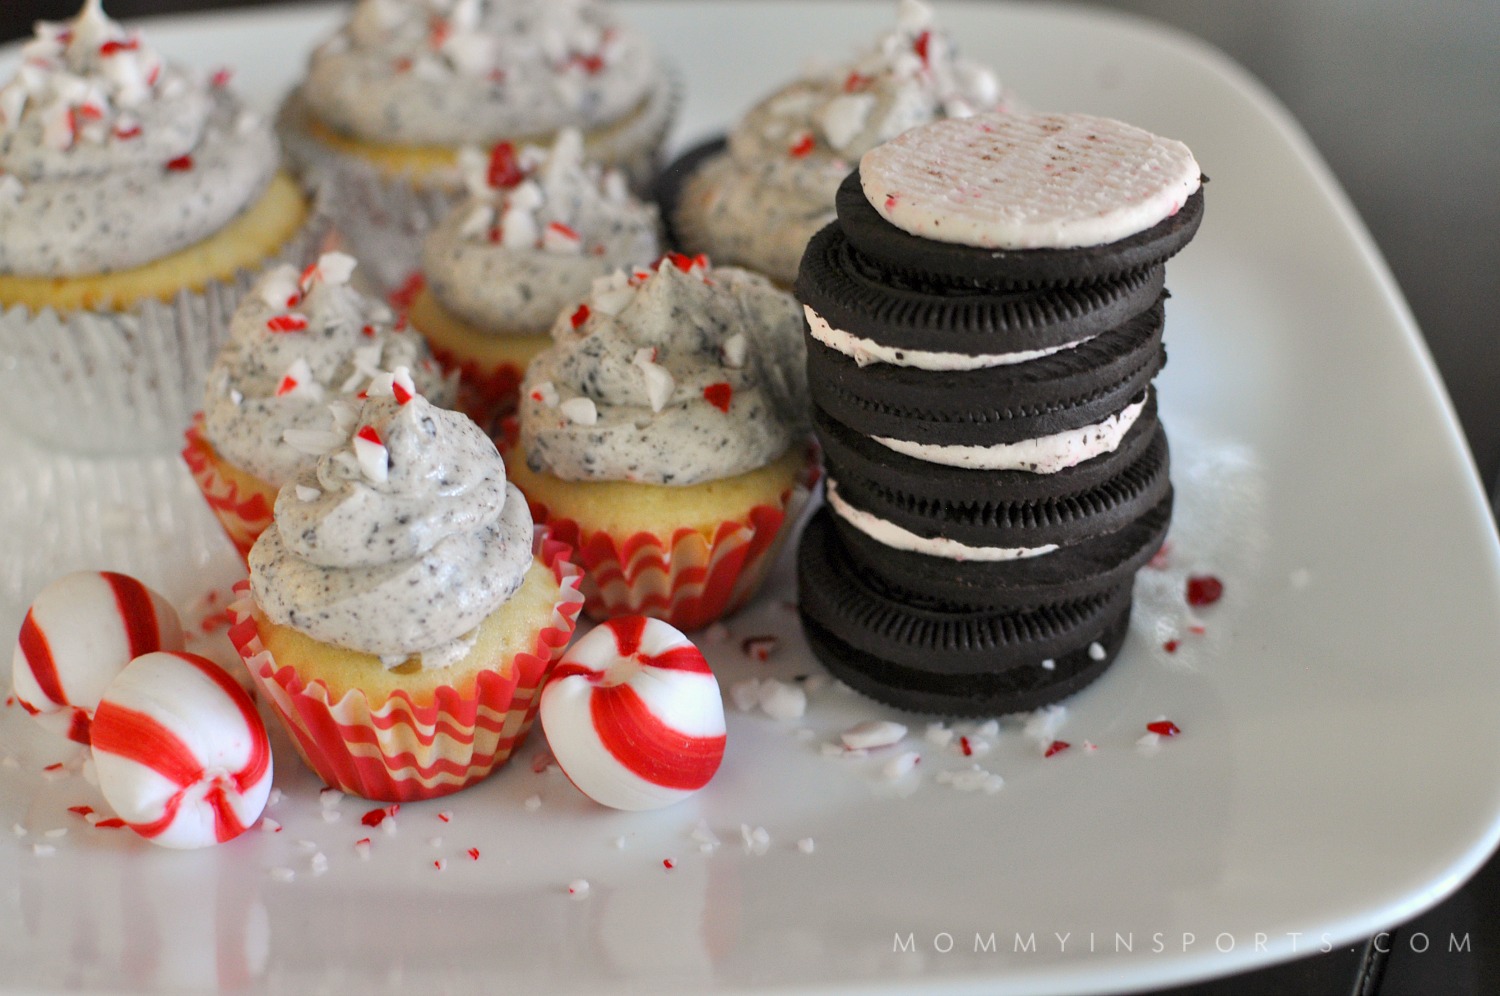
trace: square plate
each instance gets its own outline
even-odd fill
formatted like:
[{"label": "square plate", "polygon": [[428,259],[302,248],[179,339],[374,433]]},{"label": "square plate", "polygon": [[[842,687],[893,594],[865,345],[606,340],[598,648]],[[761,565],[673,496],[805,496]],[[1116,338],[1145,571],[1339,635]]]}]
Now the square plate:
[{"label": "square plate", "polygon": [[[76,751],[43,737],[18,707],[0,710],[0,980],[5,989],[611,989],[1076,992],[1147,988],[1240,970],[1350,942],[1410,917],[1455,889],[1489,854],[1500,830],[1500,757],[1487,748],[1500,706],[1500,558],[1488,509],[1445,395],[1404,303],[1365,231],[1299,128],[1246,73],[1197,41],[1137,20],[1068,7],[952,3],[938,12],[968,54],[993,66],[1029,107],[1106,113],[1188,142],[1212,178],[1202,234],[1169,268],[1169,366],[1159,381],[1162,416],[1173,438],[1179,505],[1167,567],[1143,572],[1133,633],[1114,669],[1068,704],[1060,731],[965,726],[973,757],[908,716],[917,772],[890,780],[885,757],[825,757],[840,731],[867,718],[904,718],[831,686],[813,691],[806,716],[789,722],[731,710],[729,755],[715,783],[690,802],[652,814],[606,812],[580,797],[554,767],[535,774],[541,736],[494,779],[447,800],[411,805],[373,830],[360,823],[373,804],[328,798],[277,735],[278,832],[257,831],[218,849],[180,854],[89,825],[67,807],[101,804]],[[175,459],[84,462],[44,453],[5,435],[0,534],[6,538],[0,625],[12,633],[35,590],[60,571],[88,566],[133,572],[200,616],[239,566]],[[682,2],[621,2],[618,7],[660,41],[688,82],[678,144],[718,130],[810,57],[839,58],[889,24],[890,3]],[[151,22],[151,38],[167,53],[203,67],[235,65],[238,85],[269,110],[338,15],[333,9],[275,8]],[[794,586],[784,563],[765,595],[704,647],[724,683],[817,674],[788,606]],[[1225,600],[1195,616],[1181,602],[1182,579],[1195,571],[1223,577]],[[1184,733],[1152,748],[1137,741],[1156,717],[1169,716]],[[780,638],[770,662],[750,661],[739,641],[763,633]],[[973,764],[1005,779],[1000,791],[958,791]],[[1040,747],[1055,734],[1075,746],[1046,759]]]}]

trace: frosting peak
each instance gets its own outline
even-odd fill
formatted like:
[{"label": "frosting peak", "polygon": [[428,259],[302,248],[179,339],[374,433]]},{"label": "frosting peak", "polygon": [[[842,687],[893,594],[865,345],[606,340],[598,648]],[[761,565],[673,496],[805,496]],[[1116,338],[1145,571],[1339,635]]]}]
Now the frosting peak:
[{"label": "frosting peak", "polygon": [[526,334],[545,333],[559,312],[588,291],[593,280],[623,266],[627,267],[654,259],[659,252],[657,209],[630,194],[620,171],[584,161],[583,136],[575,129],[564,129],[550,148],[527,146],[518,152],[508,143],[497,144],[488,156],[475,149],[465,149],[460,160],[470,197],[440,224],[424,246],[423,266],[432,292],[448,310],[479,329]]},{"label": "frosting peak", "polygon": [[0,273],[67,276],[129,268],[166,256],[213,234],[260,195],[276,169],[278,154],[268,125],[241,108],[225,88],[225,73],[207,80],[162,60],[136,33],[105,17],[98,0],[90,0],[71,23],[37,23],[35,37],[22,48],[22,66],[0,90],[0,177],[9,193],[0,198],[0,227],[7,235],[0,247]]},{"label": "frosting peak", "polygon": [[531,363],[521,394],[521,436],[531,466],[569,480],[619,480],[684,486],[747,472],[775,460],[801,435],[805,416],[805,377],[801,314],[795,300],[758,275],[734,268],[713,268],[706,258],[672,254],[655,266],[598,280],[586,302],[562,315],[552,329],[554,345]]},{"label": "frosting peak", "polygon": [[414,390],[445,404],[452,401],[454,389],[432,362],[421,336],[403,330],[389,307],[356,291],[349,283],[355,260],[341,253],[328,253],[300,274],[288,265],[269,270],[242,300],[232,320],[230,338],[209,373],[204,404],[206,437],[226,461],[278,486],[310,464],[328,440],[329,402],[365,389],[384,370],[409,369]]},{"label": "frosting peak", "polygon": [[391,667],[417,655],[424,666],[446,666],[469,652],[476,627],[517,589],[532,558],[532,521],[523,496],[505,481],[504,467],[491,439],[464,415],[438,408],[400,386],[400,376],[383,380],[341,432],[338,443],[279,492],[273,527],[264,533],[249,555],[252,591],[267,617],[324,642],[380,656]]},{"label": "frosting peak", "polygon": [[611,11],[594,0],[361,0],[346,26],[313,54],[306,96],[319,117],[341,131],[372,141],[455,146],[465,141],[492,142],[507,136],[548,134],[568,124],[591,127],[622,119],[646,98],[658,67],[645,39],[616,22]]}]

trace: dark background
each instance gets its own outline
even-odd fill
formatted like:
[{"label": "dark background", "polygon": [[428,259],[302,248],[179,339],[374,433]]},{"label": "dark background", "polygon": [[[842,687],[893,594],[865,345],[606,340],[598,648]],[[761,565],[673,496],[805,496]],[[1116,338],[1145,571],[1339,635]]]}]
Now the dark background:
[{"label": "dark background", "polygon": [[[1217,46],[1259,78],[1298,118],[1363,217],[1407,299],[1447,385],[1487,491],[1500,471],[1500,224],[1500,0],[1111,0],[1095,4],[1148,16],[1186,30]],[[1354,993],[1384,996],[1500,992],[1500,862],[1492,862],[1454,897],[1409,925],[1356,947],[1176,993]],[[0,0],[0,41],[22,36],[35,18],[64,19],[75,13],[82,0]],[[106,0],[109,13],[117,18],[261,4],[266,0]],[[1468,935],[1468,952],[1449,953],[1449,937]]]}]

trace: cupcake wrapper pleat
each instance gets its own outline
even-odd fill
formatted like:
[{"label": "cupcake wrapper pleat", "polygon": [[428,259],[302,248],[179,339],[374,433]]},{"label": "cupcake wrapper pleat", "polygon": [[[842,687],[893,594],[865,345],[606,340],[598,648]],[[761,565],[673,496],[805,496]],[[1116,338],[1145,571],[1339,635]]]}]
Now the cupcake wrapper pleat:
[{"label": "cupcake wrapper pleat", "polygon": [[206,502],[241,556],[245,558],[258,537],[273,521],[275,490],[242,492],[238,484],[224,475],[220,470],[211,445],[202,433],[202,416],[199,412],[184,434],[185,445],[181,455]]},{"label": "cupcake wrapper pleat", "polygon": [[757,505],[741,518],[720,523],[709,537],[696,529],[681,529],[666,538],[645,531],[621,539],[604,532],[585,533],[575,520],[550,516],[545,506],[532,502],[533,517],[559,539],[573,547],[583,572],[584,610],[595,619],[642,614],[662,619],[681,630],[697,630],[741,608],[756,594],[773,564],[787,532],[786,524],[795,520],[809,498],[808,489],[800,484],[784,492],[779,506]]},{"label": "cupcake wrapper pleat", "polygon": [[375,707],[363,693],[353,690],[334,702],[322,682],[303,682],[290,663],[275,660],[260,642],[246,580],[235,587],[240,597],[231,608],[235,620],[228,633],[263,696],[271,703],[304,760],[328,785],[375,801],[402,802],[450,794],[489,775],[521,745],[534,720],[544,679],[571,638],[583,600],[578,569],[570,562],[571,549],[538,529],[537,552],[562,586],[550,623],[538,633],[533,650],[493,664],[478,676],[473,693],[463,694],[451,687],[439,687],[431,704],[419,705],[399,691]]},{"label": "cupcake wrapper pleat", "polygon": [[[229,333],[231,317],[240,299],[259,276],[260,270],[239,270],[231,280],[209,282],[200,292],[182,290],[170,301],[144,300],[127,311],[88,310],[59,313],[48,307],[36,312],[20,305],[0,310],[0,411],[6,420],[44,443],[79,453],[114,455],[171,451],[201,402],[204,380]],[[301,230],[262,267],[288,262],[301,267],[317,255],[329,231],[326,217],[316,209]]]}]

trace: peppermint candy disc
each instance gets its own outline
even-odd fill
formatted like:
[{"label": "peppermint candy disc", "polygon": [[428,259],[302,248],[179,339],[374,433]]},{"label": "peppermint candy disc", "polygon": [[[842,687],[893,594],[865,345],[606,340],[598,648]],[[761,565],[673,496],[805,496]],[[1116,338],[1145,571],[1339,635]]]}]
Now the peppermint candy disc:
[{"label": "peppermint candy disc", "polygon": [[114,678],[137,656],[159,650],[182,650],[185,644],[179,616],[161,595],[123,573],[86,571],[69,574],[53,581],[38,595],[25,616],[13,655],[13,689],[18,703],[44,725],[80,743],[89,744],[91,719],[99,699]]},{"label": "peppermint candy disc", "polygon": [[135,831],[157,845],[174,848],[196,848],[231,840],[259,820],[272,786],[272,759],[266,729],[248,694],[218,664],[191,653],[155,652],[134,659],[107,689],[94,714],[92,748],[100,790],[119,816]]},{"label": "peppermint candy disc", "polygon": [[706,785],[720,766],[727,737],[720,687],[700,652],[680,631],[660,620],[634,616],[610,620],[594,629],[566,652],[547,682],[540,700],[540,719],[554,758],[575,786],[600,804],[623,810],[657,809],[677,802]]}]

